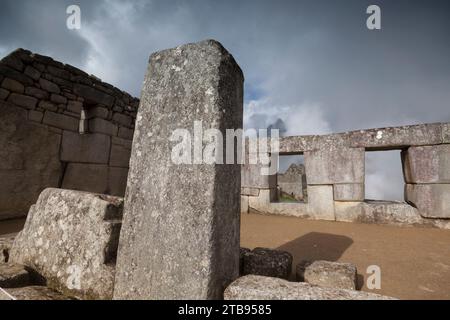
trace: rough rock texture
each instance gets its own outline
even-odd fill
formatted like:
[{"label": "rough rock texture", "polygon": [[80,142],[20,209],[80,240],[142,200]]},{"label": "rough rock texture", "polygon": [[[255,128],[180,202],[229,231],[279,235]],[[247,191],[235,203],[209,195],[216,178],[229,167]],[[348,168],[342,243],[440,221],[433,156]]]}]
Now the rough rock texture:
[{"label": "rough rock texture", "polygon": [[443,184],[450,184],[450,144],[445,145],[427,146],[415,147],[411,147],[402,152],[405,179],[407,183],[428,184],[434,183]]},{"label": "rough rock texture", "polygon": [[316,286],[303,282],[289,282],[283,279],[251,275],[247,275],[236,280],[231,285],[227,287],[224,294],[225,300],[391,300],[395,298],[364,292],[351,290],[330,288]]},{"label": "rough rock texture", "polygon": [[59,189],[46,189],[41,194],[36,204],[30,209],[24,229],[18,234],[11,249],[10,262],[26,265],[34,270],[47,279],[48,286],[70,296],[86,299],[111,299],[113,294],[114,272],[114,263],[117,250],[123,202],[121,198],[75,191]]},{"label": "rough rock texture", "polygon": [[335,288],[354,290],[356,289],[357,273],[356,266],[350,263],[345,263],[325,261],[316,261],[312,262],[304,261],[297,265],[296,270],[296,277],[298,281],[303,281],[313,285]]},{"label": "rough rock texture", "polygon": [[254,250],[242,252],[243,258],[243,267],[242,274],[245,275],[251,274],[272,277],[276,277],[286,279],[290,276],[292,268],[292,262],[293,258],[291,254],[285,251],[274,250],[265,248],[255,248]]},{"label": "rough rock texture", "polygon": [[239,274],[240,276],[243,275],[244,269],[244,258],[246,254],[251,252],[251,250],[247,248],[242,248],[241,246],[239,253],[240,254],[239,259]]},{"label": "rough rock texture", "polygon": [[58,292],[50,288],[43,286],[30,286],[28,287],[16,288],[6,289],[5,291],[12,296],[17,300],[73,300],[73,299]]},{"label": "rough rock texture", "polygon": [[171,159],[172,148],[180,142],[170,142],[174,130],[182,128],[192,131],[195,121],[203,121],[203,127],[219,129],[225,137],[225,129],[237,129],[242,127],[243,102],[243,73],[230,54],[216,41],[209,40],[190,44],[152,54],[144,84],[136,125],[125,201],[124,220],[119,250],[114,298],[122,299],[217,299],[222,297],[224,288],[239,275],[239,253],[240,165],[176,164]]},{"label": "rough rock texture", "polygon": [[365,188],[364,184],[334,184],[334,191],[333,189],[334,195],[334,200],[337,201],[363,201],[365,197]]},{"label": "rough rock texture", "polygon": [[7,238],[0,238],[0,264],[8,262],[11,248],[14,240],[14,237],[9,237]]},{"label": "rough rock texture", "polygon": [[0,264],[0,287],[5,288],[13,288],[22,287],[30,284],[30,276],[28,272],[23,265],[11,264],[7,263],[5,264]]},{"label": "rough rock texture", "polygon": [[406,184],[405,199],[417,208],[422,216],[428,218],[450,218],[450,184]]}]

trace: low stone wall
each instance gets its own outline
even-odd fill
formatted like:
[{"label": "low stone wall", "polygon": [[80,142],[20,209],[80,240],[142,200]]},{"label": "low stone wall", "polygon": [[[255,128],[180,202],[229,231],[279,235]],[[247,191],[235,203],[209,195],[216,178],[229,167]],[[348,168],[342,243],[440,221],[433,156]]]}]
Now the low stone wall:
[{"label": "low stone wall", "polygon": [[[354,131],[345,133],[316,136],[299,136],[280,138],[280,154],[304,154],[308,200],[304,203],[276,203],[277,176],[264,176],[260,174],[261,165],[251,165],[247,164],[242,167],[242,187],[241,192],[242,212],[254,211],[262,213],[286,215],[315,219],[408,225],[426,225],[450,229],[450,123],[438,123],[397,127]],[[365,152],[377,150],[396,150],[402,150],[402,162],[405,180],[405,202],[365,201]]]},{"label": "low stone wall", "polygon": [[0,219],[11,218],[26,215],[30,205],[36,202],[40,192],[47,187],[56,187],[124,196],[134,126],[139,100],[101,80],[74,67],[22,49],[18,49],[0,61]]}]

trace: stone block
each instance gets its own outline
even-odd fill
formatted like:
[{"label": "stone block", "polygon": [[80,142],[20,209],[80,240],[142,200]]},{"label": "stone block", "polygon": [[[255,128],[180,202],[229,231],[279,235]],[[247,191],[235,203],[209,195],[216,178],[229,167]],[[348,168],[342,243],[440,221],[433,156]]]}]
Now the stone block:
[{"label": "stone block", "polygon": [[123,126],[128,127],[132,126],[133,120],[130,116],[119,113],[114,113],[113,116],[112,120],[118,123]]},{"label": "stone block", "polygon": [[10,92],[8,90],[1,88],[0,89],[0,100],[6,100]]},{"label": "stone block", "polygon": [[252,165],[254,164],[245,164],[241,166],[241,183],[242,187],[247,188],[256,188],[263,189],[276,188],[276,175],[262,175],[261,170],[262,166],[258,164]]},{"label": "stone block", "polygon": [[405,190],[405,200],[415,206],[418,210],[421,216],[428,218],[450,218],[450,184],[407,184]]},{"label": "stone block", "polygon": [[51,94],[50,100],[55,103],[58,104],[66,104],[67,102],[67,98],[61,95],[57,94]]},{"label": "stone block", "polygon": [[107,108],[99,106],[95,107],[94,107],[87,109],[87,119],[97,118],[108,119],[109,115],[109,111]]},{"label": "stone block", "polygon": [[118,145],[113,144],[111,148],[111,153],[109,162],[110,166],[117,167],[123,167],[128,168],[131,155],[131,150],[128,148]]},{"label": "stone block", "polygon": [[1,74],[5,77],[7,77],[18,81],[23,84],[27,86],[30,86],[34,84],[34,81],[29,77],[24,74],[13,69],[5,65],[0,64],[0,74]]},{"label": "stone block", "polygon": [[1,87],[12,92],[23,94],[25,89],[24,86],[24,85],[17,81],[9,78],[6,78],[2,81],[1,86]]},{"label": "stone block", "polygon": [[94,118],[89,120],[89,130],[90,132],[101,133],[106,134],[112,136],[117,136],[118,132],[118,126],[109,121],[99,118]]},{"label": "stone block", "polygon": [[49,98],[49,94],[45,91],[35,87],[26,87],[25,90],[25,94],[36,98],[40,100],[47,99]]},{"label": "stone block", "polygon": [[54,93],[58,94],[60,93],[60,89],[58,85],[52,82],[42,78],[38,80],[41,88],[42,89],[50,93]]},{"label": "stone block", "polygon": [[132,141],[127,139],[124,139],[116,137],[112,137],[112,144],[115,145],[121,146],[127,149],[131,150],[132,148]]},{"label": "stone block", "polygon": [[75,84],[73,89],[75,94],[85,99],[86,102],[91,103],[104,105],[110,108],[112,108],[113,104],[114,104],[115,98],[110,95],[103,92],[91,86],[89,86],[81,84]]},{"label": "stone block", "polygon": [[14,55],[15,54],[11,54],[1,59],[1,63],[6,65],[20,72],[22,72],[24,68],[24,65],[20,58]]},{"label": "stone block", "polygon": [[302,282],[289,282],[283,279],[252,275],[247,275],[236,280],[226,289],[224,294],[225,300],[391,300],[395,298],[359,291],[342,289],[328,288],[316,286]]},{"label": "stone block", "polygon": [[50,65],[51,66],[47,66],[47,72],[56,77],[68,80],[70,80],[70,72],[66,70],[52,66]]},{"label": "stone block", "polygon": [[134,139],[133,138],[134,130],[124,127],[119,127],[118,136],[118,137],[130,140]]},{"label": "stone block", "polygon": [[241,194],[240,207],[241,207],[240,212],[243,213],[249,213],[249,201],[248,196],[242,196]]},{"label": "stone block", "polygon": [[241,195],[250,196],[255,196],[255,197],[259,196],[259,193],[260,189],[256,188],[242,187],[241,190]]},{"label": "stone block", "polygon": [[45,189],[41,194],[37,202],[30,211],[24,228],[17,236],[11,250],[10,261],[30,267],[46,279],[47,286],[64,294],[82,299],[112,299],[114,280],[114,263],[118,242],[118,237],[123,206],[123,199],[115,197],[60,189]]},{"label": "stone block", "polygon": [[39,102],[38,107],[43,109],[46,110],[50,111],[55,112],[59,109],[58,108],[53,102],[43,100]]},{"label": "stone block", "polygon": [[24,71],[24,74],[28,76],[34,80],[36,81],[40,78],[41,74],[39,71],[31,66],[27,66]]},{"label": "stone block", "polygon": [[[126,204],[116,272],[115,299],[219,299],[223,297],[224,288],[239,275],[239,231],[240,165],[212,164],[180,165],[171,160],[172,148],[176,145],[169,140],[176,128],[192,128],[194,121],[202,120],[205,127],[218,129],[225,137],[225,129],[237,129],[242,127],[243,104],[243,74],[233,58],[218,42],[208,40],[152,54],[143,89],[136,125],[136,133],[134,138],[126,196]],[[179,252],[190,252],[186,256]]]},{"label": "stone block", "polygon": [[109,174],[107,165],[73,163],[69,163],[66,168],[66,169],[62,183],[62,188],[76,190],[93,192],[98,193],[108,193],[108,178]]},{"label": "stone block", "polygon": [[335,184],[333,185],[334,191],[334,200],[337,201],[363,201],[365,198],[365,188],[364,184]]},{"label": "stone block", "polygon": [[412,147],[408,148],[406,151],[402,151],[402,157],[405,179],[407,183],[427,184],[434,183],[443,184],[450,183],[450,144],[445,144],[443,145]]},{"label": "stone block", "polygon": [[449,144],[450,144],[450,123],[444,123],[446,124],[442,124],[442,143]]},{"label": "stone block", "polygon": [[61,294],[54,290],[44,286],[27,286],[29,287],[7,289],[6,292],[17,300],[29,300],[33,301],[40,300],[38,301],[51,300],[73,300],[73,298],[68,297]]},{"label": "stone block", "polygon": [[255,248],[254,250],[244,253],[243,270],[243,275],[251,274],[272,277],[287,279],[291,275],[293,257],[289,252],[264,248]]},{"label": "stone block", "polygon": [[402,148],[411,146],[430,145],[438,144],[442,143],[442,129],[440,123],[435,123],[433,124],[424,124],[405,126],[364,130],[350,132],[348,136],[349,142],[349,146],[367,148],[374,150],[380,150],[394,148]]},{"label": "stone block", "polygon": [[109,160],[109,155],[111,147],[111,140],[110,136],[99,134],[81,134],[64,130],[62,138],[61,157],[61,161],[68,162],[99,164],[107,164]]},{"label": "stone block", "polygon": [[312,262],[304,261],[297,265],[296,270],[296,275],[297,281],[303,281],[313,285],[319,285],[317,286],[352,290],[356,290],[357,272],[356,266],[350,263],[346,263],[326,261],[316,261]]},{"label": "stone block", "polygon": [[42,122],[43,116],[44,115],[43,112],[38,111],[34,110],[30,110],[28,113],[28,120],[36,122]]},{"label": "stone block", "polygon": [[9,256],[10,250],[14,240],[14,237],[9,237],[5,238],[0,238],[0,264],[5,263],[7,263],[9,259]]},{"label": "stone block", "polygon": [[250,249],[241,247],[239,253],[240,254],[239,259],[239,275],[242,276],[244,271],[244,258],[246,254],[251,252],[251,250]]},{"label": "stone block", "polygon": [[308,186],[308,213],[311,217],[315,219],[335,221],[333,190],[333,186],[328,185],[320,186],[321,185],[313,186]]},{"label": "stone block", "polygon": [[46,111],[44,115],[43,122],[45,124],[65,130],[74,131],[74,132],[78,132],[79,124],[79,119],[77,119],[73,117],[49,111]]},{"label": "stone block", "polygon": [[30,284],[30,276],[28,272],[23,265],[13,264],[8,263],[4,264],[0,264],[0,288],[14,288],[26,286]]},{"label": "stone block", "polygon": [[11,93],[8,98],[8,102],[12,103],[18,106],[29,109],[33,109],[35,108],[38,101],[36,98],[24,95],[13,93]]}]

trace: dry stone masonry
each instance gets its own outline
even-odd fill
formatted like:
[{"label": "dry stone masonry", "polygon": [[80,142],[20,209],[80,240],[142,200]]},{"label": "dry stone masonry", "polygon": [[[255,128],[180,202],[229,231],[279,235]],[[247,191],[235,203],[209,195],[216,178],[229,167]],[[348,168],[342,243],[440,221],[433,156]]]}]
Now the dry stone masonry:
[{"label": "dry stone masonry", "polygon": [[[260,165],[242,165],[241,211],[245,213],[250,211],[271,214],[288,215],[306,218],[352,222],[380,223],[400,225],[412,225],[429,226],[450,229],[450,147],[449,134],[450,123],[436,123],[419,125],[363,130],[319,136],[293,136],[280,139],[280,155],[304,154],[307,189],[307,200],[303,203],[288,203],[276,202],[277,175],[266,176],[260,175]],[[405,181],[405,202],[371,201],[365,200],[365,151],[401,150],[401,158]],[[280,182],[284,183],[284,176]]]},{"label": "dry stone masonry", "polygon": [[225,129],[242,129],[243,107],[243,73],[233,58],[217,41],[208,40],[186,45],[152,54],[144,84],[136,125],[125,202],[123,227],[121,233],[118,257],[114,298],[120,299],[222,299],[225,287],[239,275],[239,232],[240,165],[236,164],[231,165],[209,164],[175,164],[171,157],[171,136],[175,129],[192,128],[194,121],[202,121],[205,127],[218,129],[225,137]]},{"label": "dry stone masonry", "polygon": [[18,49],[0,61],[0,177],[0,220],[25,215],[30,207],[37,199],[40,192],[47,187],[56,187],[124,196],[135,119],[139,101],[128,94],[74,67],[22,49]]}]

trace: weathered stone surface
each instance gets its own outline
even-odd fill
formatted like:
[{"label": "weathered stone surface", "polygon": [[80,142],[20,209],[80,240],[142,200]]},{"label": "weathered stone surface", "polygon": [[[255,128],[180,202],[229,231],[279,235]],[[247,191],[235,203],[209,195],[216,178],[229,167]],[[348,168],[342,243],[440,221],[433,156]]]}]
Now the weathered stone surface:
[{"label": "weathered stone surface", "polygon": [[450,144],[450,123],[444,123],[446,124],[442,124],[442,143]]},{"label": "weathered stone surface", "polygon": [[0,238],[0,264],[5,263],[7,263],[9,259],[9,256],[10,250],[14,240],[14,237],[9,237],[5,238]]},{"label": "weathered stone surface", "polygon": [[9,78],[5,78],[2,82],[1,85],[4,89],[9,90],[9,91],[21,94],[24,93],[24,85],[17,81]]},{"label": "weathered stone surface", "polygon": [[79,126],[79,122],[76,118],[61,114],[49,111],[46,111],[44,115],[43,123],[52,126],[65,130],[69,130],[71,131],[78,132]]},{"label": "weathered stone surface", "polygon": [[244,258],[246,254],[251,252],[251,250],[250,249],[241,247],[239,253],[239,275],[242,276],[244,271]]},{"label": "weathered stone surface", "polygon": [[334,205],[333,196],[333,186],[324,186],[318,185],[316,186],[308,186],[308,201],[307,206],[308,214],[315,219],[327,220],[334,221],[335,219]]},{"label": "weathered stone surface", "polygon": [[75,84],[73,89],[75,94],[79,96],[84,98],[88,103],[102,104],[108,107],[112,107],[114,103],[115,98],[95,88],[81,84]]},{"label": "weathered stone surface", "polygon": [[[304,156],[305,158],[306,173],[308,185],[338,184],[357,183],[364,183],[365,167],[365,152],[363,148],[349,148],[331,143],[329,146],[325,144],[322,148],[312,151],[305,152]],[[339,171],[335,169],[339,167]]]},{"label": "weathered stone surface", "polygon": [[312,262],[304,261],[297,265],[296,270],[296,277],[298,281],[303,281],[313,285],[319,285],[317,286],[336,288],[352,290],[356,290],[357,272],[356,266],[350,263],[346,263],[326,261],[316,261]]},{"label": "weathered stone surface", "polygon": [[0,102],[0,160],[0,177],[0,219],[12,218],[26,215],[31,204],[36,201],[41,191],[47,187],[57,187],[63,171],[59,156],[59,151],[61,140],[61,136],[38,124],[27,120],[27,110],[13,106],[4,102]]},{"label": "weathered stone surface", "polygon": [[126,127],[130,127],[132,125],[133,121],[133,119],[129,116],[119,113],[114,113],[113,116],[112,120]]},{"label": "weathered stone surface", "polygon": [[52,82],[42,78],[39,80],[40,87],[44,90],[48,92],[53,93],[59,94],[60,93],[60,89],[58,85]]},{"label": "weathered stone surface", "polygon": [[87,111],[87,119],[96,118],[108,119],[109,114],[109,110],[107,108],[98,106],[97,107],[89,108]]},{"label": "weathered stone surface", "polygon": [[248,196],[242,196],[241,194],[240,207],[241,208],[240,211],[242,213],[248,213],[249,211],[249,200]]},{"label": "weathered stone surface", "polygon": [[406,201],[414,205],[418,210],[421,216],[428,218],[450,218],[450,184],[406,184],[405,197]]},{"label": "weathered stone surface", "polygon": [[359,291],[321,287],[312,285],[307,283],[297,282],[289,282],[283,279],[251,275],[247,275],[236,280],[226,289],[224,294],[225,300],[390,300],[395,298]]},{"label": "weathered stone surface", "polygon": [[54,112],[56,112],[58,109],[58,107],[53,103],[49,101],[46,101],[43,100],[38,103],[39,108],[40,108]]},{"label": "weathered stone surface", "polygon": [[91,192],[108,194],[108,165],[92,164],[69,163],[67,166],[61,187],[65,189],[79,190],[82,191],[82,190]]},{"label": "weathered stone surface", "polygon": [[365,197],[365,189],[364,184],[336,184],[333,186],[334,190],[334,200],[337,201],[363,201]]},{"label": "weathered stone surface", "polygon": [[41,74],[39,71],[31,66],[27,66],[24,71],[24,74],[28,76],[34,80],[36,81],[40,78]]},{"label": "weathered stone surface", "polygon": [[251,274],[272,277],[287,279],[291,274],[293,258],[291,254],[285,251],[275,250],[264,248],[256,248],[249,252],[245,252],[243,255],[243,275]]},{"label": "weathered stone surface", "polygon": [[108,194],[124,197],[125,193],[127,183],[128,169],[128,168],[113,167],[109,167],[108,172],[108,190],[107,188]]},{"label": "weathered stone surface", "polygon": [[30,121],[41,122],[43,118],[43,112],[38,111],[34,110],[30,110],[28,113],[28,118]]},{"label": "weathered stone surface", "polygon": [[61,294],[54,290],[47,287],[41,286],[28,286],[30,287],[17,288],[13,288],[5,290],[5,291],[17,300],[73,300],[73,298],[68,297]]},{"label": "weathered stone surface", "polygon": [[11,93],[8,98],[8,102],[12,103],[18,106],[29,109],[34,109],[36,105],[38,100],[36,98],[20,94],[12,93]]},{"label": "weathered stone surface", "polygon": [[134,131],[131,129],[124,127],[119,127],[118,136],[118,137],[126,139],[132,140],[133,138]]},{"label": "weathered stone surface", "polygon": [[250,196],[259,196],[260,189],[256,188],[242,187],[241,190],[241,195]]},{"label": "weathered stone surface", "polygon": [[0,89],[0,100],[6,100],[6,99],[8,96],[10,92],[8,90],[1,88]]},{"label": "weathered stone surface", "polygon": [[[242,127],[243,102],[243,74],[233,58],[218,42],[208,40],[199,43],[186,45],[152,54],[147,75],[144,84],[142,97],[137,120],[127,188],[125,213],[118,258],[115,291],[115,299],[217,299],[222,297],[224,288],[239,275],[239,225],[240,165],[176,165],[171,158],[171,151],[175,144],[169,140],[174,130],[178,128],[192,129],[195,120],[202,121],[205,127],[219,129],[225,137],[225,129],[237,129]],[[188,251],[189,255],[179,254]]]},{"label": "weathered stone surface", "polygon": [[442,128],[440,123],[436,123],[434,124],[425,124],[405,126],[397,127],[383,128],[355,131],[349,133],[349,145],[352,147],[363,147],[370,148],[373,150],[379,150],[391,148],[399,148],[411,146],[430,145],[443,143],[441,133]]},{"label": "weathered stone surface", "polygon": [[32,96],[38,99],[47,99],[49,98],[49,94],[47,92],[37,88],[33,87],[26,87],[25,90],[25,94],[31,96]]},{"label": "weathered stone surface", "polygon": [[109,136],[101,134],[81,134],[64,130],[62,138],[61,153],[61,161],[82,163],[101,164],[107,164],[109,160],[109,154],[111,146],[111,139]]},{"label": "weathered stone surface", "polygon": [[276,175],[269,175],[271,176],[261,174],[261,165],[245,164],[241,166],[241,183],[242,187],[247,188],[259,188],[263,189],[276,188]]},{"label": "weathered stone surface", "polygon": [[58,104],[66,104],[67,102],[67,98],[58,94],[51,94],[50,100],[55,103]]},{"label": "weathered stone surface", "polygon": [[83,107],[83,103],[79,101],[72,101],[72,100],[68,102],[67,109],[69,111],[78,114],[80,114]]},{"label": "weathered stone surface", "polygon": [[28,272],[23,265],[14,264],[8,263],[0,264],[0,288],[14,288],[26,286],[30,284],[30,277]]},{"label": "weathered stone surface", "polygon": [[33,80],[29,77],[20,72],[0,63],[0,74],[1,74],[5,77],[7,77],[18,81],[23,84],[28,86],[33,85]]},{"label": "weathered stone surface", "polygon": [[112,136],[117,136],[118,132],[118,126],[106,120],[99,118],[94,118],[89,120],[89,131],[95,133],[101,133],[106,134]]},{"label": "weathered stone surface", "polygon": [[114,263],[118,242],[123,202],[121,198],[90,193],[59,189],[46,189],[41,194],[36,204],[30,210],[24,229],[18,234],[11,250],[10,261],[28,266],[35,270],[47,280],[47,286],[68,295],[84,299],[112,299],[114,278]]},{"label": "weathered stone surface", "polygon": [[433,225],[432,221],[428,221],[422,218],[417,209],[406,203],[401,202],[379,201],[368,201],[366,202],[335,202],[335,207],[336,221],[351,222],[368,223],[387,224],[403,226],[408,226]]},{"label": "weathered stone surface", "polygon": [[432,183],[450,183],[450,144],[444,145],[412,147],[402,152],[402,156],[405,180],[409,183],[427,184]]},{"label": "weathered stone surface", "polygon": [[131,150],[128,148],[118,145],[113,144],[111,148],[110,162],[110,166],[117,167],[124,167],[128,168],[131,154]]}]

